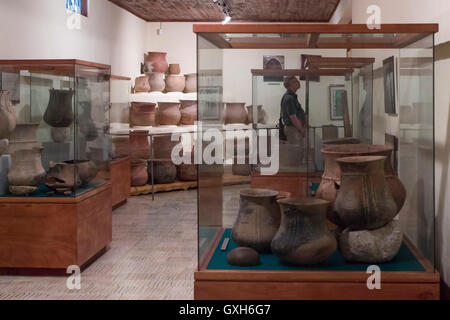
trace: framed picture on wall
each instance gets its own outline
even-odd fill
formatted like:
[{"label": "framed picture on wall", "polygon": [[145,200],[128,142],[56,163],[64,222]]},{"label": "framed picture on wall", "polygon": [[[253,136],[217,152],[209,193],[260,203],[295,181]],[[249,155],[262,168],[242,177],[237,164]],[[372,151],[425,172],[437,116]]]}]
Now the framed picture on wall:
[{"label": "framed picture on wall", "polygon": [[343,98],[344,95],[347,96],[347,89],[342,85],[330,85],[329,89],[330,91],[330,119],[333,120],[343,120],[344,118],[344,101],[346,101],[347,100]]},{"label": "framed picture on wall", "polygon": [[395,60],[394,56],[393,56],[383,60],[384,91],[385,113],[393,115],[397,115],[396,109],[395,74]]},{"label": "framed picture on wall", "polygon": [[[284,70],[285,66],[285,57],[283,56],[263,56],[263,69],[266,70]],[[283,82],[284,78],[283,76],[264,76],[263,82]]]}]

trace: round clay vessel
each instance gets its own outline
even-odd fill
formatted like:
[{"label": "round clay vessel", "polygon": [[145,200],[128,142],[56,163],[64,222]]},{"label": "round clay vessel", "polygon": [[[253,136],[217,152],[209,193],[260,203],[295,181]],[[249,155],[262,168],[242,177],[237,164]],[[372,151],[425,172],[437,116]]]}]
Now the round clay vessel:
[{"label": "round clay vessel", "polygon": [[279,206],[277,205],[276,200],[279,193],[273,190],[259,189],[242,189],[240,192],[240,206],[238,216],[232,228],[232,239],[240,246],[252,248],[261,253],[266,253],[271,251],[271,242],[279,228],[281,219]]},{"label": "round clay vessel", "polygon": [[64,127],[59,128],[53,127],[51,129],[51,136],[52,140],[56,143],[61,143],[65,142],[68,138],[70,134],[70,128],[68,127],[64,128]]},{"label": "round clay vessel", "polygon": [[330,204],[328,201],[310,198],[287,198],[278,200],[281,210],[281,225],[271,244],[272,252],[279,257],[283,263],[295,265],[308,265],[317,264],[323,262],[334,253],[337,247],[337,242],[334,236],[328,229],[326,217],[327,208]]},{"label": "round clay vessel", "polygon": [[45,175],[45,171],[42,165],[42,160],[41,156],[43,148],[34,148],[30,149],[16,150],[11,156],[11,167],[8,174],[8,181],[10,185],[17,186],[37,186],[41,182],[44,175]]},{"label": "round clay vessel", "polygon": [[135,81],[135,85],[134,89],[135,93],[145,92],[149,92],[151,90],[151,86],[149,80],[149,78],[146,74],[145,76],[141,76],[136,78]]},{"label": "round clay vessel", "polygon": [[153,149],[154,155],[153,153],[154,158],[159,159],[171,159],[172,157],[172,152],[173,148],[180,142],[175,141],[171,141],[171,135],[166,135],[162,136],[154,136],[153,141]]},{"label": "round clay vessel", "polygon": [[34,148],[39,148],[42,146],[38,143],[37,138],[37,130],[39,126],[39,123],[17,123],[16,127],[10,136],[8,148],[7,153],[11,155],[16,151],[26,149],[30,150]]},{"label": "round clay vessel", "polygon": [[129,143],[130,147],[130,157],[131,161],[136,161],[139,159],[145,160],[150,159],[151,155],[151,147],[148,135],[148,130],[136,130],[130,133]]},{"label": "round clay vessel", "polygon": [[243,164],[239,164],[238,161],[238,157],[236,156],[235,155],[232,167],[232,173],[233,175],[242,176],[250,176],[252,167],[250,163],[249,165],[249,156],[245,156],[245,163]]},{"label": "round clay vessel", "polygon": [[167,92],[183,92],[183,91],[185,87],[185,77],[181,75],[167,75],[165,81],[166,85],[165,90]]},{"label": "round clay vessel", "polygon": [[169,67],[169,74],[172,75],[176,75],[180,74],[181,70],[180,69],[180,65],[178,64],[170,64]]},{"label": "round clay vessel", "polygon": [[112,139],[112,146],[111,155],[113,159],[129,156],[130,154],[130,140],[129,136],[114,136]]},{"label": "round clay vessel", "polygon": [[180,107],[181,119],[180,121],[181,125],[194,125],[197,120],[197,100],[180,100]]},{"label": "round clay vessel", "polygon": [[[170,159],[168,160],[153,160],[153,182],[156,184],[167,184],[175,182],[176,177],[177,175],[177,171],[176,167]],[[149,181],[151,185],[151,163],[149,163],[148,166]]]},{"label": "round clay vessel", "polygon": [[130,124],[134,126],[154,126],[156,125],[155,121],[156,105],[157,104],[151,103],[132,102],[130,109]]},{"label": "round clay vessel", "polygon": [[144,161],[142,162],[136,162],[131,164],[131,186],[135,187],[138,186],[145,186],[148,180],[147,163],[148,162]]},{"label": "round clay vessel", "polygon": [[337,160],[341,170],[341,184],[333,208],[345,227],[352,230],[375,229],[382,227],[393,219],[397,213],[397,207],[385,177],[384,170],[386,156],[359,156],[353,157],[341,158]]},{"label": "round clay vessel", "polygon": [[72,123],[74,119],[73,109],[72,108],[73,103],[74,90],[63,90],[49,89],[50,96],[48,105],[43,117],[44,121],[48,124],[53,127],[69,127]]},{"label": "round clay vessel", "polygon": [[182,164],[178,166],[177,167],[177,176],[178,180],[185,181],[197,181],[198,177],[197,172],[198,172],[197,167],[197,165],[193,164]]},{"label": "round clay vessel", "polygon": [[230,251],[227,255],[227,260],[228,264],[236,266],[243,266],[241,267],[250,266],[257,266],[261,264],[260,257],[259,253],[253,249],[252,248],[244,247],[239,247]]},{"label": "round clay vessel", "polygon": [[75,166],[63,162],[57,163],[50,161],[49,167],[50,168],[46,175],[44,179],[46,186],[54,190],[62,189],[66,189],[73,190],[81,185],[81,180],[77,170]]},{"label": "round clay vessel", "polygon": [[158,102],[158,109],[157,114],[158,124],[161,125],[178,125],[181,119],[180,104],[181,103],[169,102]]},{"label": "round clay vessel", "polygon": [[[258,123],[263,123],[264,121],[264,112],[262,108],[262,105],[258,105],[257,108]],[[248,112],[248,123],[253,123],[253,106],[251,105],[252,106],[247,106]]]},{"label": "round clay vessel", "polygon": [[185,77],[186,78],[184,92],[187,93],[192,93],[197,92],[197,73],[192,73],[194,74],[186,74]]},{"label": "round clay vessel", "polygon": [[98,170],[97,166],[96,165],[93,161],[87,160],[72,160],[70,161],[64,161],[64,163],[75,166],[80,177],[82,186],[83,185],[85,185],[92,181],[97,176]]},{"label": "round clay vessel", "polygon": [[149,74],[150,90],[150,92],[160,92],[164,91],[165,87],[164,73],[154,72]]},{"label": "round clay vessel", "polygon": [[14,108],[11,101],[11,96],[9,91],[4,91],[0,90],[0,139],[7,139],[15,128],[17,121]]},{"label": "round clay vessel", "polygon": [[145,63],[146,67],[149,72],[154,72],[165,73],[168,69],[169,66],[166,60],[167,53],[163,52],[148,52],[148,53],[145,57]]},{"label": "round clay vessel", "polygon": [[241,123],[246,124],[248,120],[248,117],[247,112],[245,108],[245,103],[226,103],[225,114],[225,124]]}]

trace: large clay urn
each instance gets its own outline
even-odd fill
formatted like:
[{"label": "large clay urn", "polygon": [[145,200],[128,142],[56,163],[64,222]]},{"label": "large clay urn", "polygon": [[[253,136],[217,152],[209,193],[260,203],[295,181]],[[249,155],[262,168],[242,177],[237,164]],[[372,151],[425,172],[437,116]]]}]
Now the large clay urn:
[{"label": "large clay urn", "polygon": [[191,73],[193,74],[186,74],[185,77],[186,78],[184,92],[187,93],[192,93],[197,92],[197,74],[195,73]]},{"label": "large clay urn", "polygon": [[328,229],[326,217],[327,208],[331,204],[326,200],[307,198],[287,198],[278,200],[281,210],[281,225],[271,244],[272,252],[280,258],[281,262],[294,265],[308,265],[317,264],[323,262],[334,253],[337,247],[337,242],[334,235]]},{"label": "large clay urn", "polygon": [[[169,159],[163,160],[153,160],[153,182],[156,184],[167,184],[175,182],[176,177],[177,175],[177,171],[176,167],[173,162]],[[152,172],[151,163],[148,163],[148,167],[149,181],[151,183]]]},{"label": "large clay urn", "polygon": [[173,75],[177,75],[180,74],[181,70],[180,69],[180,65],[178,64],[170,64],[169,67],[169,74]]},{"label": "large clay urn", "polygon": [[161,125],[178,125],[181,119],[180,104],[181,103],[173,102],[158,102],[158,109],[157,114],[158,124]]},{"label": "large clay urn", "polygon": [[132,162],[131,165],[131,186],[135,187],[139,186],[143,186],[146,185],[148,180],[147,163],[146,161],[138,161],[136,162]]},{"label": "large clay urn", "polygon": [[37,140],[37,130],[40,124],[38,123],[17,123],[16,127],[13,131],[10,136],[8,150],[8,154],[13,154],[17,150],[30,149],[37,148],[41,147]]},{"label": "large clay urn", "polygon": [[151,147],[149,139],[147,130],[136,130],[130,133],[129,143],[130,147],[130,157],[131,161],[136,161],[139,159],[145,160],[150,159],[151,155]]},{"label": "large clay urn", "polygon": [[10,156],[12,157],[11,168],[8,174],[8,181],[10,185],[15,186],[37,186],[41,182],[45,174],[45,171],[42,165],[42,160],[41,156],[43,148],[39,147],[33,147],[35,148],[27,149],[17,150]]},{"label": "large clay urn", "polygon": [[153,150],[154,154],[153,155],[155,159],[170,159],[173,157],[171,156],[173,148],[180,142],[176,141],[171,141],[171,135],[169,134],[170,135],[154,136],[153,139]]},{"label": "large clay urn", "polygon": [[64,161],[66,164],[74,166],[77,168],[77,172],[80,177],[82,185],[86,185],[93,180],[97,176],[98,170],[97,166],[96,165],[93,161],[89,160],[73,160],[69,161]]},{"label": "large clay urn", "polygon": [[134,126],[155,126],[156,122],[155,121],[156,107],[156,103],[150,103],[132,102],[130,109],[130,124]]},{"label": "large clay urn", "polygon": [[226,103],[225,114],[225,124],[230,124],[241,123],[246,124],[248,120],[248,117],[247,112],[245,108],[245,103]]},{"label": "large clay urn", "polygon": [[48,105],[43,118],[46,123],[53,127],[69,127],[72,123],[74,119],[73,108],[72,110],[74,91],[72,90],[63,90],[49,89],[50,96]]},{"label": "large clay urn", "polygon": [[180,106],[181,119],[180,122],[181,125],[194,125],[196,120],[197,120],[197,100],[180,100],[181,105]]},{"label": "large clay urn", "polygon": [[0,91],[0,139],[7,139],[16,126],[16,117],[13,105],[12,105],[10,93],[9,91]]},{"label": "large clay urn", "polygon": [[[264,121],[264,112],[262,108],[262,105],[258,105],[257,108],[257,116],[258,120],[257,123],[263,123]],[[248,123],[253,123],[253,106],[251,105],[252,106],[247,106],[248,112]]]},{"label": "large clay urn", "polygon": [[164,73],[154,72],[149,74],[150,92],[160,92],[164,91],[166,85],[165,82],[164,77]]},{"label": "large clay urn", "polygon": [[352,230],[373,229],[381,228],[393,219],[397,213],[397,207],[385,177],[384,168],[386,156],[359,156],[353,157],[341,158],[337,160],[341,170],[341,185],[336,199],[334,203],[333,209],[338,215],[344,226]]},{"label": "large clay urn", "polygon": [[167,75],[165,81],[166,84],[165,89],[166,92],[183,92],[183,91],[185,87],[185,77],[182,75]]},{"label": "large clay urn", "polygon": [[163,52],[147,52],[149,53],[145,55],[145,63],[146,67],[149,72],[154,72],[165,73],[168,69],[169,66],[166,60],[167,53]]},{"label": "large clay urn", "polygon": [[273,190],[259,189],[242,189],[240,192],[240,204],[239,213],[232,230],[232,238],[239,246],[252,248],[261,253],[267,253],[271,251],[271,243],[280,226],[280,222],[281,218],[280,209],[276,201],[279,192]]}]

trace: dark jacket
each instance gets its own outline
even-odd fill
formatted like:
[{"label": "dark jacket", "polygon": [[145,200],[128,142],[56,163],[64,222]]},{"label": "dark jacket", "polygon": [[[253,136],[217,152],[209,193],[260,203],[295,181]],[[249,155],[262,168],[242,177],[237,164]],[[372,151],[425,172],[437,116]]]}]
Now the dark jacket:
[{"label": "dark jacket", "polygon": [[299,103],[297,94],[289,91],[287,91],[283,96],[281,102],[281,109],[280,114],[283,121],[284,125],[289,126],[293,125],[289,115],[296,115],[298,119],[299,119],[303,126],[305,126],[305,112]]}]

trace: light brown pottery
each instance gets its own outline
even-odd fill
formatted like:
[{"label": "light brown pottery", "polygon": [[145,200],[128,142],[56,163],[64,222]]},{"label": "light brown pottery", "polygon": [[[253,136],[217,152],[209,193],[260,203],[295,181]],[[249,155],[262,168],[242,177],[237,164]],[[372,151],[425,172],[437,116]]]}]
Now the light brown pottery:
[{"label": "light brown pottery", "polygon": [[240,204],[239,213],[232,229],[232,238],[239,246],[252,248],[261,253],[266,253],[271,251],[271,243],[280,226],[281,216],[279,207],[276,200],[279,193],[273,190],[259,189],[242,189],[240,192]]},{"label": "light brown pottery", "polygon": [[163,52],[147,52],[149,53],[145,55],[145,61],[146,69],[150,72],[156,72],[165,73],[168,69],[169,66],[166,60],[167,53]]},{"label": "light brown pottery", "polygon": [[[262,108],[262,105],[258,105],[257,108],[258,123],[263,123],[264,121],[264,112]],[[252,106],[247,106],[248,112],[248,123],[253,123],[253,106],[251,105]]]},{"label": "light brown pottery", "polygon": [[42,160],[41,156],[43,148],[34,148],[30,149],[17,150],[11,155],[12,159],[11,163],[11,167],[8,174],[8,181],[10,185],[17,186],[37,186],[41,182],[44,175],[45,175],[45,171],[42,165]]},{"label": "light brown pottery", "polygon": [[130,109],[130,124],[134,126],[154,126],[156,125],[155,121],[156,105],[157,104],[151,103],[132,102]]},{"label": "light brown pottery", "polygon": [[183,92],[183,91],[185,87],[185,83],[186,81],[184,76],[182,75],[167,75],[165,81],[166,84],[165,89],[166,92]]},{"label": "light brown pottery", "polygon": [[10,136],[8,149],[7,153],[11,155],[16,151],[26,149],[30,150],[34,148],[38,148],[42,146],[38,143],[37,138],[37,130],[39,126],[39,123],[17,123],[16,127]]},{"label": "light brown pottery", "polygon": [[51,129],[51,136],[52,140],[56,143],[62,143],[68,140],[70,133],[70,127],[63,127],[59,128],[53,127]]},{"label": "light brown pottery", "polygon": [[53,190],[64,189],[69,190],[73,190],[81,185],[81,179],[77,171],[75,166],[61,162],[57,163],[50,161],[49,165],[50,169],[44,179],[46,186]]},{"label": "light brown pottery", "polygon": [[130,155],[130,140],[129,136],[114,136],[112,139],[112,146],[111,155],[113,159],[115,159],[128,156]]},{"label": "light brown pottery", "polygon": [[142,161],[140,162],[135,162],[131,164],[131,186],[135,187],[138,186],[142,186],[146,185],[148,180],[147,163],[146,161]]},{"label": "light brown pottery", "polygon": [[92,181],[97,176],[98,170],[97,166],[96,165],[93,161],[87,160],[72,160],[70,161],[64,161],[66,164],[74,166],[77,168],[77,173],[79,174],[81,181],[81,185],[85,185]]},{"label": "light brown pottery", "polygon": [[197,120],[197,100],[180,100],[180,108],[181,118],[180,123],[183,125],[194,125]]},{"label": "light brown pottery", "polygon": [[32,186],[14,186],[10,185],[9,188],[10,192],[15,195],[19,195],[28,196],[35,192],[37,189],[38,191],[38,187]]},{"label": "light brown pottery", "polygon": [[72,108],[73,103],[74,90],[62,90],[50,89],[49,91],[50,95],[49,102],[46,110],[43,117],[44,121],[48,124],[53,127],[69,127],[72,123],[74,119],[73,109]]},{"label": "light brown pottery", "polygon": [[193,164],[182,164],[178,166],[177,167],[177,178],[181,181],[197,181],[198,177],[197,172],[198,172],[197,167],[197,165]]},{"label": "light brown pottery", "polygon": [[232,173],[233,175],[242,176],[250,176],[252,167],[250,163],[249,162],[249,155],[245,156],[245,163],[243,164],[239,164],[238,161],[238,157],[236,156],[235,155],[233,163],[232,168]]},{"label": "light brown pottery", "polygon": [[385,177],[384,170],[386,156],[359,156],[353,157],[341,158],[337,160],[341,170],[341,184],[333,208],[342,222],[344,226],[352,230],[375,229],[382,227],[393,219],[397,213],[397,207]]},{"label": "light brown pottery", "polygon": [[153,146],[154,158],[157,159],[171,159],[172,149],[180,142],[176,141],[171,141],[171,135],[166,135],[162,136],[154,136],[153,141]]},{"label": "light brown pottery", "polygon": [[145,160],[150,159],[151,155],[151,147],[148,135],[148,130],[136,130],[132,132],[131,131],[129,140],[130,146],[130,157],[131,161],[136,161],[139,159]]},{"label": "light brown pottery", "polygon": [[165,82],[164,77],[164,73],[154,72],[149,74],[149,78],[150,86],[151,87],[150,92],[160,92],[164,91],[166,85]]},{"label": "light brown pottery", "polygon": [[169,67],[169,74],[173,75],[177,75],[180,74],[181,70],[180,69],[180,65],[178,64],[170,64]]},{"label": "light brown pottery", "polygon": [[7,139],[15,128],[17,121],[14,108],[11,101],[11,96],[9,91],[4,91],[0,90],[0,139]]},{"label": "light brown pottery", "polygon": [[[175,182],[176,177],[177,175],[177,171],[176,167],[170,159],[165,160],[153,160],[153,182],[156,184],[167,184]],[[149,183],[151,185],[151,164],[149,161],[148,165]]]},{"label": "light brown pottery", "polygon": [[141,76],[136,78],[135,83],[135,87],[134,89],[135,93],[146,92],[150,92],[151,90],[151,86],[149,80],[149,78],[146,74],[145,76]]},{"label": "light brown pottery", "polygon": [[185,77],[186,78],[184,92],[187,93],[192,93],[197,92],[197,73],[193,73],[191,74],[186,74]]},{"label": "light brown pottery", "polygon": [[158,102],[158,109],[157,114],[158,124],[161,125],[178,125],[181,119],[180,104],[181,103],[169,102]]},{"label": "light brown pottery", "polygon": [[247,112],[245,108],[245,103],[226,103],[225,114],[225,124],[241,123],[246,124],[248,120],[248,117]]},{"label": "light brown pottery", "polygon": [[328,229],[326,217],[327,209],[330,203],[324,200],[308,198],[287,198],[278,200],[281,210],[281,225],[271,244],[272,252],[280,258],[281,262],[294,265],[308,265],[317,264],[323,262],[334,253],[337,247],[337,242],[335,237]]}]

